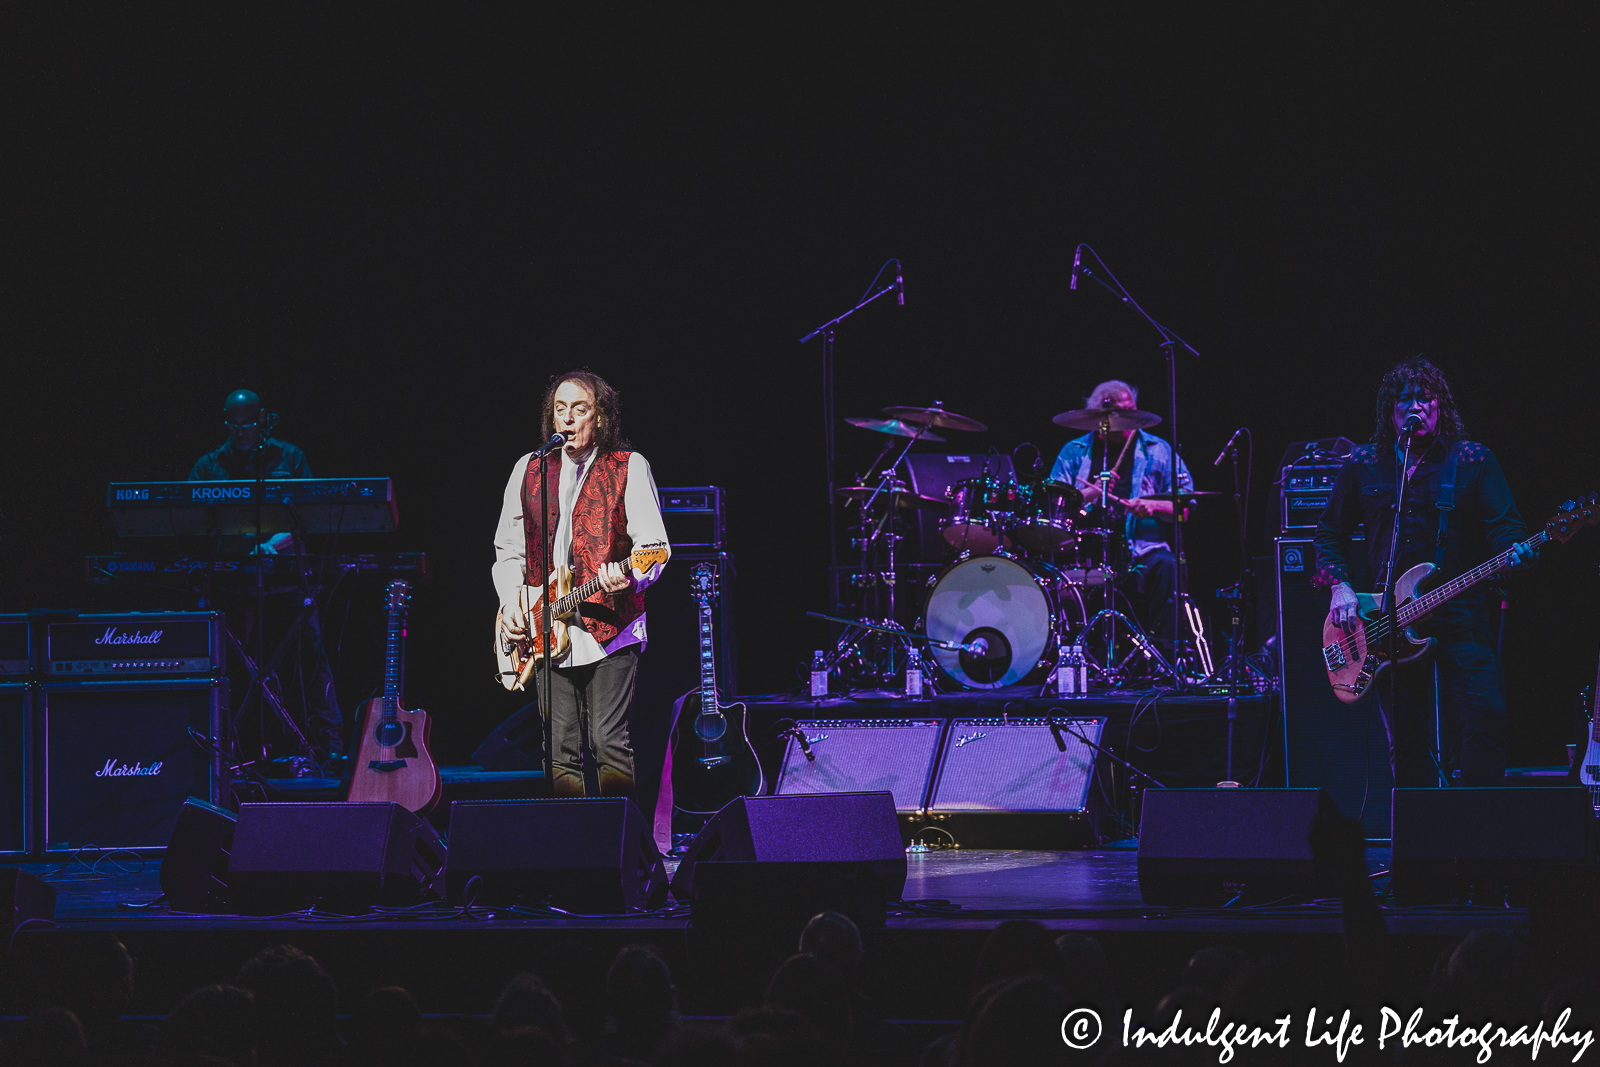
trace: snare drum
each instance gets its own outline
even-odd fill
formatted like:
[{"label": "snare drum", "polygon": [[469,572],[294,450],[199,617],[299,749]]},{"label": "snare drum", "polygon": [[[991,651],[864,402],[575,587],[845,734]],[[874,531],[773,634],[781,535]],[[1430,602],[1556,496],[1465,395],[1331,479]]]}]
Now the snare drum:
[{"label": "snare drum", "polygon": [[1023,490],[1015,480],[982,476],[958,480],[944,494],[951,505],[950,514],[940,523],[943,539],[959,552],[992,553],[999,549],[1013,547],[1006,531],[1016,513],[1024,504]]},{"label": "snare drum", "polygon": [[926,601],[921,629],[931,639],[973,647],[958,652],[929,645],[934,664],[948,680],[967,689],[993,689],[1029,680],[1040,682],[1053,666],[1058,644],[1058,618],[1051,567],[1030,567],[1003,554],[966,556],[947,566],[935,579]]},{"label": "snare drum", "polygon": [[1024,487],[1027,497],[1025,504],[1017,513],[1017,519],[1009,532],[1013,539],[1031,553],[1046,554],[1060,551],[1073,542],[1083,498],[1081,491],[1066,483],[1046,480],[1028,484]]}]

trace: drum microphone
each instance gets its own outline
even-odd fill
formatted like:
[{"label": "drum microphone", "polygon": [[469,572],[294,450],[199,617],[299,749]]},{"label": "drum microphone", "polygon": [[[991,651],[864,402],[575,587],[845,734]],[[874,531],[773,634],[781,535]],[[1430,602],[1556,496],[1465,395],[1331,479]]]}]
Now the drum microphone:
[{"label": "drum microphone", "polygon": [[897,300],[899,306],[905,306],[904,294],[903,269],[900,261],[896,259],[896,278]]},{"label": "drum microphone", "polygon": [[558,431],[546,442],[533,452],[532,458],[540,458],[563,447],[567,440],[566,434]]},{"label": "drum microphone", "polygon": [[1047,710],[1045,717],[1052,735],[1059,752],[1065,752],[1067,747],[1064,739],[1062,736],[1063,726],[1056,721]]},{"label": "drum microphone", "polygon": [[1246,428],[1240,427],[1232,435],[1214,462],[1214,467],[1219,466],[1223,459],[1227,457],[1232,449],[1238,437]]}]

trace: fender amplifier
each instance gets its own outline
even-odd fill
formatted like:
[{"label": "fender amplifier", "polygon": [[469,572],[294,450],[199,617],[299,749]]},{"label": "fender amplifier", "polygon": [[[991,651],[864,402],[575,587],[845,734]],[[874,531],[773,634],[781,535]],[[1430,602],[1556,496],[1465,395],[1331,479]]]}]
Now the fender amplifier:
[{"label": "fender amplifier", "polygon": [[46,851],[69,850],[92,845],[102,848],[164,848],[172,836],[183,802],[193,794],[220,804],[223,785],[220,759],[194,741],[191,729],[208,745],[220,735],[227,702],[227,686],[223,679],[119,681],[47,683],[40,698],[38,764],[42,772],[43,832]]},{"label": "fender amplifier", "polygon": [[1007,718],[952,719],[944,740],[943,756],[932,785],[925,824],[919,835],[925,844],[956,843],[966,847],[1032,848],[1086,847],[1098,844],[1103,801],[1094,781],[1099,754],[1087,741],[1099,745],[1106,718]]},{"label": "fender amplifier", "polygon": [[903,815],[924,809],[945,725],[944,719],[853,719],[849,720],[803,720],[796,723],[810,747],[810,756],[793,736],[789,737],[774,795],[887,791],[893,795],[895,810]]},{"label": "fender amplifier", "polygon": [[212,674],[224,667],[223,618],[221,612],[150,612],[146,613],[83,614],[47,621],[43,666],[44,674],[54,677],[112,676],[125,677],[156,677]]}]

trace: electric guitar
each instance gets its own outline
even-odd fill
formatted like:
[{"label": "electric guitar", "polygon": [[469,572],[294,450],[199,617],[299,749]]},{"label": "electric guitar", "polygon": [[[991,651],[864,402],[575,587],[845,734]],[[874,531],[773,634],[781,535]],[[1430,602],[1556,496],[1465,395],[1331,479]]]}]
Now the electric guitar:
[{"label": "electric guitar", "polygon": [[[1379,670],[1387,665],[1388,618],[1382,593],[1358,594],[1358,612],[1363,621],[1348,633],[1332,621],[1331,611],[1324,624],[1322,654],[1330,683],[1337,698],[1344,703],[1357,703],[1368,691]],[[1433,590],[1419,594],[1419,588],[1437,569],[1433,563],[1421,563],[1404,572],[1396,583],[1398,637],[1396,662],[1403,663],[1418,659],[1434,645],[1434,638],[1420,638],[1410,629],[1448,601],[1484,581],[1511,569],[1516,546]],[[1565,502],[1542,530],[1520,544],[1530,549],[1551,541],[1566,543],[1582,526],[1600,523],[1600,493],[1590,493],[1587,498]]]},{"label": "electric guitar", "polygon": [[383,694],[369,702],[363,713],[360,740],[347,801],[356,802],[395,802],[413,812],[428,811],[438,802],[442,791],[441,777],[427,746],[430,725],[427,713],[423,710],[407,711],[400,706],[402,688],[404,619],[410,591],[407,581],[391,581],[386,589],[388,605],[388,625]]},{"label": "electric guitar", "polygon": [[[566,566],[557,566],[542,591],[526,584],[518,590],[518,606],[522,612],[529,637],[515,638],[507,635],[503,610],[497,612],[495,624],[495,649],[498,665],[498,678],[507,690],[522,690],[536,666],[546,658],[540,629],[544,598],[551,597],[551,639],[556,660],[564,655],[570,646],[567,621],[579,611],[582,603],[602,589],[601,579],[597,576],[574,590],[572,569]],[[666,563],[670,557],[670,548],[664,541],[633,550],[626,560],[618,561],[642,572],[654,565]]]},{"label": "electric guitar", "polygon": [[746,731],[746,708],[744,704],[723,705],[718,698],[715,670],[712,605],[716,597],[716,571],[709,563],[700,563],[691,574],[691,592],[699,608],[700,686],[684,697],[671,736],[673,807],[688,813],[711,815],[739,796],[759,795],[765,791],[764,777]]},{"label": "electric guitar", "polygon": [[1600,806],[1600,667],[1597,667],[1597,679],[1592,691],[1591,718],[1590,736],[1585,751],[1577,762],[1578,782],[1587,787],[1592,805]]}]

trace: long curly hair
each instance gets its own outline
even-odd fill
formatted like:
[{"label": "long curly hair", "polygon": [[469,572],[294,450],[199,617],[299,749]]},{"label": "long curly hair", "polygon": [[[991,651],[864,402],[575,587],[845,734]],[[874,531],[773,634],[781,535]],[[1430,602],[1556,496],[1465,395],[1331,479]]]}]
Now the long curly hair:
[{"label": "long curly hair", "polygon": [[603,379],[584,367],[552,378],[544,394],[542,405],[543,429],[546,440],[555,433],[553,410],[555,393],[562,383],[569,381],[576,382],[588,390],[594,399],[595,411],[594,446],[603,454],[629,448],[629,442],[622,437],[619,393]]},{"label": "long curly hair", "polygon": [[1397,436],[1393,423],[1393,409],[1401,395],[1411,386],[1420,387],[1427,395],[1438,401],[1439,415],[1436,437],[1447,444],[1466,439],[1465,427],[1443,372],[1427,358],[1420,355],[1395,365],[1383,378],[1377,393],[1373,442],[1381,451],[1395,442]]}]

